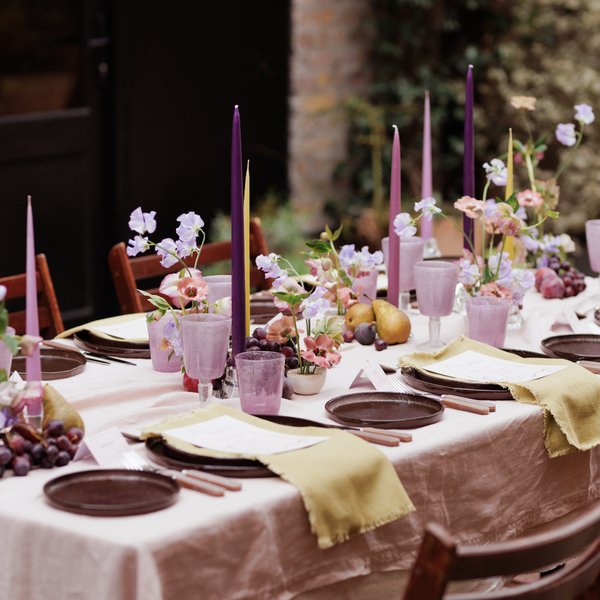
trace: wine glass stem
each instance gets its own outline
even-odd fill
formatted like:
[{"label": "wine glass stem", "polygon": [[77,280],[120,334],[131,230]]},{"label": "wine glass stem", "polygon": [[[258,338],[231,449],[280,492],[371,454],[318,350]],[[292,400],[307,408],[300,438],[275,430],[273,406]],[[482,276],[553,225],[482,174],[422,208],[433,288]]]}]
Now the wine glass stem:
[{"label": "wine glass stem", "polygon": [[410,305],[410,291],[400,291],[399,298],[399,309],[406,313],[408,312]]},{"label": "wine glass stem", "polygon": [[440,340],[440,335],[441,321],[440,317],[430,317],[429,322],[429,331],[430,343],[438,344]]},{"label": "wine glass stem", "polygon": [[212,380],[208,379],[200,379],[198,383],[198,390],[200,406],[202,407],[205,406],[209,403],[212,396],[213,385],[212,384]]}]

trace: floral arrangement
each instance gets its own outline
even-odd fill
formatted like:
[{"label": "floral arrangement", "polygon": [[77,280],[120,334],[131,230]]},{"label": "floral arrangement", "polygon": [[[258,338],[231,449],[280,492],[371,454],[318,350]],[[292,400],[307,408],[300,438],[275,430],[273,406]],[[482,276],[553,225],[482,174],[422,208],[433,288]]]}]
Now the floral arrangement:
[{"label": "floral arrangement", "polygon": [[[183,353],[178,318],[179,314],[208,312],[209,307],[213,305],[213,312],[231,315],[231,298],[225,298],[214,304],[209,305],[207,299],[209,288],[203,279],[201,271],[196,268],[205,239],[204,222],[200,216],[192,212],[182,214],[176,220],[181,224],[176,228],[177,242],[170,238],[165,238],[158,243],[150,241],[146,234],[152,234],[156,229],[155,211],[144,213],[140,206],[130,214],[129,228],[138,235],[128,241],[127,254],[132,257],[153,247],[161,258],[161,265],[168,269],[179,262],[182,266],[181,271],[165,275],[158,290],[171,299],[172,305],[160,296],[140,290],[157,309],[148,315],[148,321],[159,320],[169,311],[174,318],[166,323],[163,331],[164,339],[159,349],[169,351],[179,357],[183,357]],[[183,260],[190,256],[195,257],[194,267],[189,267]],[[198,246],[199,235],[202,240]]]},{"label": "floral arrangement", "polygon": [[[314,373],[319,366],[328,369],[340,362],[342,356],[337,350],[343,342],[342,318],[334,316],[330,317],[325,316],[332,304],[326,297],[329,289],[319,285],[311,293],[304,289],[297,280],[289,275],[295,275],[299,281],[301,279],[290,263],[274,253],[256,257],[256,266],[265,272],[267,277],[274,279],[274,303],[284,315],[270,325],[267,334],[267,339],[282,343],[293,342],[299,359],[299,369],[301,374]],[[306,321],[307,332],[304,338],[304,351],[301,346],[300,335],[304,331],[298,329],[298,318],[300,314]],[[281,260],[289,266],[284,268],[280,265]]]},{"label": "floral arrangement", "polygon": [[[560,189],[558,185],[558,179],[583,139],[584,126],[592,123],[595,119],[593,109],[587,104],[574,105],[575,112],[574,119],[579,124],[579,131],[574,123],[558,124],[555,131],[555,137],[563,145],[571,148],[559,166],[554,176],[544,181],[536,178],[534,170],[543,158],[548,147],[546,146],[547,134],[535,141],[526,116],[528,112],[535,110],[536,98],[532,97],[519,96],[511,98],[511,105],[520,111],[528,137],[525,144],[516,139],[512,142],[516,153],[514,159],[515,164],[525,166],[530,188],[517,193],[517,199],[523,211],[520,217],[524,220],[533,217],[539,217],[555,210],[558,205]],[[575,244],[567,234],[556,236],[543,233],[543,219],[537,227],[528,229],[527,235],[518,236],[525,250],[520,258],[524,263],[528,255],[537,268],[548,266],[548,259],[555,254],[564,260],[567,254],[575,250]]]}]

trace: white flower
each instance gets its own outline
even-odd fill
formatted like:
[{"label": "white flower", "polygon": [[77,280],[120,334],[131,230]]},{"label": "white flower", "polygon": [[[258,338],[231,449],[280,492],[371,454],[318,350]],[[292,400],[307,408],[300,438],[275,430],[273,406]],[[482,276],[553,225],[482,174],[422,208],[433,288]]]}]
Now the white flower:
[{"label": "white flower", "polygon": [[561,241],[560,242],[560,246],[565,253],[570,253],[575,251],[576,247],[575,243],[569,235],[565,233],[561,233],[559,237]]},{"label": "white flower", "polygon": [[154,218],[156,211],[151,211],[148,213],[143,213],[141,207],[139,207],[133,211],[130,216],[129,226],[131,230],[141,234],[143,234],[147,232],[151,234],[156,230],[156,222]]},{"label": "white flower", "polygon": [[574,124],[559,124],[556,129],[556,137],[560,143],[566,146],[572,146],[576,143],[575,126]]},{"label": "white flower", "polygon": [[427,197],[418,202],[414,204],[415,211],[423,211],[423,217],[428,220],[432,220],[433,213],[438,213],[442,212],[441,209],[435,206],[436,200],[432,197]]},{"label": "white flower", "polygon": [[581,104],[573,106],[576,110],[575,119],[584,124],[591,124],[595,119],[592,108],[586,104]]},{"label": "white flower", "polygon": [[414,236],[418,229],[414,225],[414,220],[410,217],[409,213],[402,213],[398,214],[394,220],[394,229],[397,235],[401,237],[410,237]]},{"label": "white flower", "polygon": [[500,186],[505,186],[507,183],[507,177],[508,171],[504,164],[502,160],[495,158],[490,161],[490,163],[484,163],[483,166],[486,171],[486,177],[492,181],[495,185]]},{"label": "white flower", "polygon": [[7,289],[6,286],[2,285],[0,285],[0,303],[5,298],[7,293]]}]

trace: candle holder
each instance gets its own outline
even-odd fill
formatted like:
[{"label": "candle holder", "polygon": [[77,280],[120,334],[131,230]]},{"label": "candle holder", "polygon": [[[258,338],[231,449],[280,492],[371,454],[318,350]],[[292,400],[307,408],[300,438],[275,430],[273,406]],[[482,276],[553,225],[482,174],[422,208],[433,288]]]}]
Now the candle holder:
[{"label": "candle holder", "polygon": [[441,258],[442,254],[438,247],[438,244],[436,238],[432,237],[425,240],[425,243],[423,251],[423,259],[434,258]]},{"label": "candle holder", "polygon": [[219,390],[215,391],[214,396],[220,399],[225,399],[239,397],[239,389],[237,381],[237,373],[234,367],[227,366],[225,372],[225,377]]}]

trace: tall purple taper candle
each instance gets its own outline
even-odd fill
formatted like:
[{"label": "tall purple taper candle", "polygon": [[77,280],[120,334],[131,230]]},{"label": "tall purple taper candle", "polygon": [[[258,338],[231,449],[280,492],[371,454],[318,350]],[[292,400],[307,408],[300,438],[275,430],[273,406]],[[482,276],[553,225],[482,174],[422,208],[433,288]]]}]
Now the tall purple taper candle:
[{"label": "tall purple taper candle", "polygon": [[[429,97],[429,91],[425,91],[424,122],[423,142],[422,165],[422,186],[421,199],[427,198],[432,196],[432,173],[431,150],[430,102]],[[426,240],[431,238],[433,234],[433,219],[421,219],[421,227],[420,236]]]},{"label": "tall purple taper candle", "polygon": [[234,111],[232,131],[231,176],[231,228],[232,250],[232,355],[235,356],[239,353],[245,351],[246,325],[246,308],[245,265],[244,254],[245,250],[244,229],[243,180],[240,121],[238,107],[236,104]]},{"label": "tall purple taper candle", "polygon": [[389,234],[388,263],[387,273],[388,275],[388,281],[387,300],[397,308],[399,304],[399,274],[400,252],[400,240],[394,229],[394,219],[401,211],[401,167],[400,144],[398,128],[394,125],[393,149],[391,174],[390,193]]},{"label": "tall purple taper candle", "polygon": [[[34,233],[32,209],[30,195],[27,200],[26,241],[26,334],[33,336],[39,336],[39,329],[36,272]],[[31,356],[26,357],[26,378],[28,382],[37,382],[41,381],[41,360],[39,347],[34,350]],[[36,402],[35,405],[31,404],[28,407],[28,412],[33,415],[41,414],[42,410],[42,406],[41,402]]]},{"label": "tall purple taper candle", "polygon": [[[464,129],[464,152],[463,175],[463,195],[475,198],[474,152],[474,136],[473,113],[473,86],[472,65],[469,65],[466,82],[465,116]],[[465,233],[464,248],[470,249],[467,237],[473,244],[473,220],[469,217],[465,213],[463,217],[463,228]]]}]

